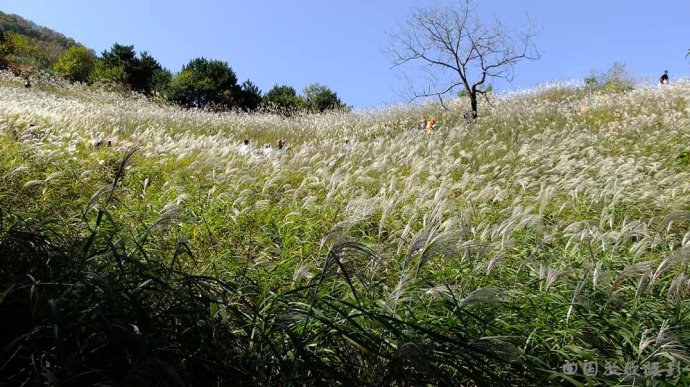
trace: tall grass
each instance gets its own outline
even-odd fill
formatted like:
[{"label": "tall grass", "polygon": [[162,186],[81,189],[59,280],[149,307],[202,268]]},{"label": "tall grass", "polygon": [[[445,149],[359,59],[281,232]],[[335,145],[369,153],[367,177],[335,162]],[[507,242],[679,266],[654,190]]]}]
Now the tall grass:
[{"label": "tall grass", "polygon": [[[688,170],[683,158],[689,133],[688,84],[606,93],[569,86],[524,92],[497,99],[475,123],[464,122],[460,102],[447,111],[431,105],[344,114],[285,117],[181,110],[76,86],[41,84],[28,91],[4,74],[0,86],[0,314],[9,327],[1,332],[0,379],[12,384],[251,385],[409,385],[688,384],[690,274],[688,270]],[[563,364],[599,361],[598,376],[565,375]],[[604,375],[604,364],[635,363],[637,375]],[[432,136],[415,129],[424,113],[435,114],[440,126]],[[670,360],[681,372],[670,375],[643,375],[655,363],[664,367]],[[289,150],[267,154],[257,148],[286,137]],[[247,155],[238,146],[246,136],[257,147]],[[95,137],[112,139],[113,147],[92,147]]]}]

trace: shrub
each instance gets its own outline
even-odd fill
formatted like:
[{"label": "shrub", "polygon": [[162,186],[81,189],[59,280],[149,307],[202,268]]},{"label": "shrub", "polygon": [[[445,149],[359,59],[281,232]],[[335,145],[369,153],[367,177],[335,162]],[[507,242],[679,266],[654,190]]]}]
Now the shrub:
[{"label": "shrub", "polygon": [[95,68],[96,56],[93,51],[81,46],[76,46],[65,51],[60,57],[54,68],[55,73],[67,79],[72,82],[87,82]]},{"label": "shrub", "polygon": [[613,93],[630,91],[634,89],[634,79],[622,63],[616,62],[612,66],[606,73],[600,74],[594,71],[589,76],[584,79],[585,87],[591,90],[600,90]]}]

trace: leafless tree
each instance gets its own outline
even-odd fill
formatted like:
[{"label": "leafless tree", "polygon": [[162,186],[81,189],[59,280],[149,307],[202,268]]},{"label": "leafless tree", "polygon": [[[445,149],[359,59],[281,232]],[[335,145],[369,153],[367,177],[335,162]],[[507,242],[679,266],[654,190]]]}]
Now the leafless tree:
[{"label": "leafless tree", "polygon": [[[415,9],[409,19],[400,27],[400,31],[391,35],[391,42],[388,51],[393,60],[393,67],[419,65],[422,74],[426,76],[425,85],[419,90],[410,82],[412,99],[423,97],[438,97],[444,107],[443,97],[459,87],[463,89],[470,98],[472,119],[477,117],[477,95],[486,95],[489,78],[499,78],[512,81],[514,74],[514,65],[524,59],[530,60],[539,59],[539,53],[533,43],[534,33],[529,20],[524,31],[512,31],[506,28],[498,21],[486,24],[479,20],[477,9],[472,0],[462,0],[457,7],[436,7]],[[404,72],[405,77],[410,81],[409,72]]]}]

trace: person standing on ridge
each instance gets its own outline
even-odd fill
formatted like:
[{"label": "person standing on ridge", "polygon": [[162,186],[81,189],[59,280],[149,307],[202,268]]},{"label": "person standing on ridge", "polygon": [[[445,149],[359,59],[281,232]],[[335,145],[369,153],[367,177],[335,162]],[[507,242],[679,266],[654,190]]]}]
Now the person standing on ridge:
[{"label": "person standing on ridge", "polygon": [[663,74],[661,75],[660,79],[660,83],[663,84],[669,84],[668,70],[665,70]]}]

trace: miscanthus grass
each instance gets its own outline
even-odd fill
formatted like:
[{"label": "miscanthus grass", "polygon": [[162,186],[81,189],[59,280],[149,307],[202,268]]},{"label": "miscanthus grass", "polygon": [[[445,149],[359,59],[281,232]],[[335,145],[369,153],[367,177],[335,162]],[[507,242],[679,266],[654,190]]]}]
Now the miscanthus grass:
[{"label": "miscanthus grass", "polygon": [[[689,83],[658,88],[641,86],[625,94],[589,91],[569,83],[495,97],[475,123],[463,120],[463,101],[454,101],[447,112],[434,104],[286,118],[272,114],[214,113],[179,109],[136,97],[41,80],[31,91],[5,73],[0,78],[0,314],[8,324],[1,334],[0,378],[13,384],[225,385],[244,384],[442,385],[647,384],[687,384],[690,335],[690,155]],[[599,363],[598,375],[566,374],[564,364],[591,362]],[[424,115],[435,115],[439,125],[432,134],[417,129]],[[618,373],[605,373],[604,364],[619,366]],[[275,149],[279,138],[289,142],[286,150]],[[664,373],[652,373],[661,364]]]}]

